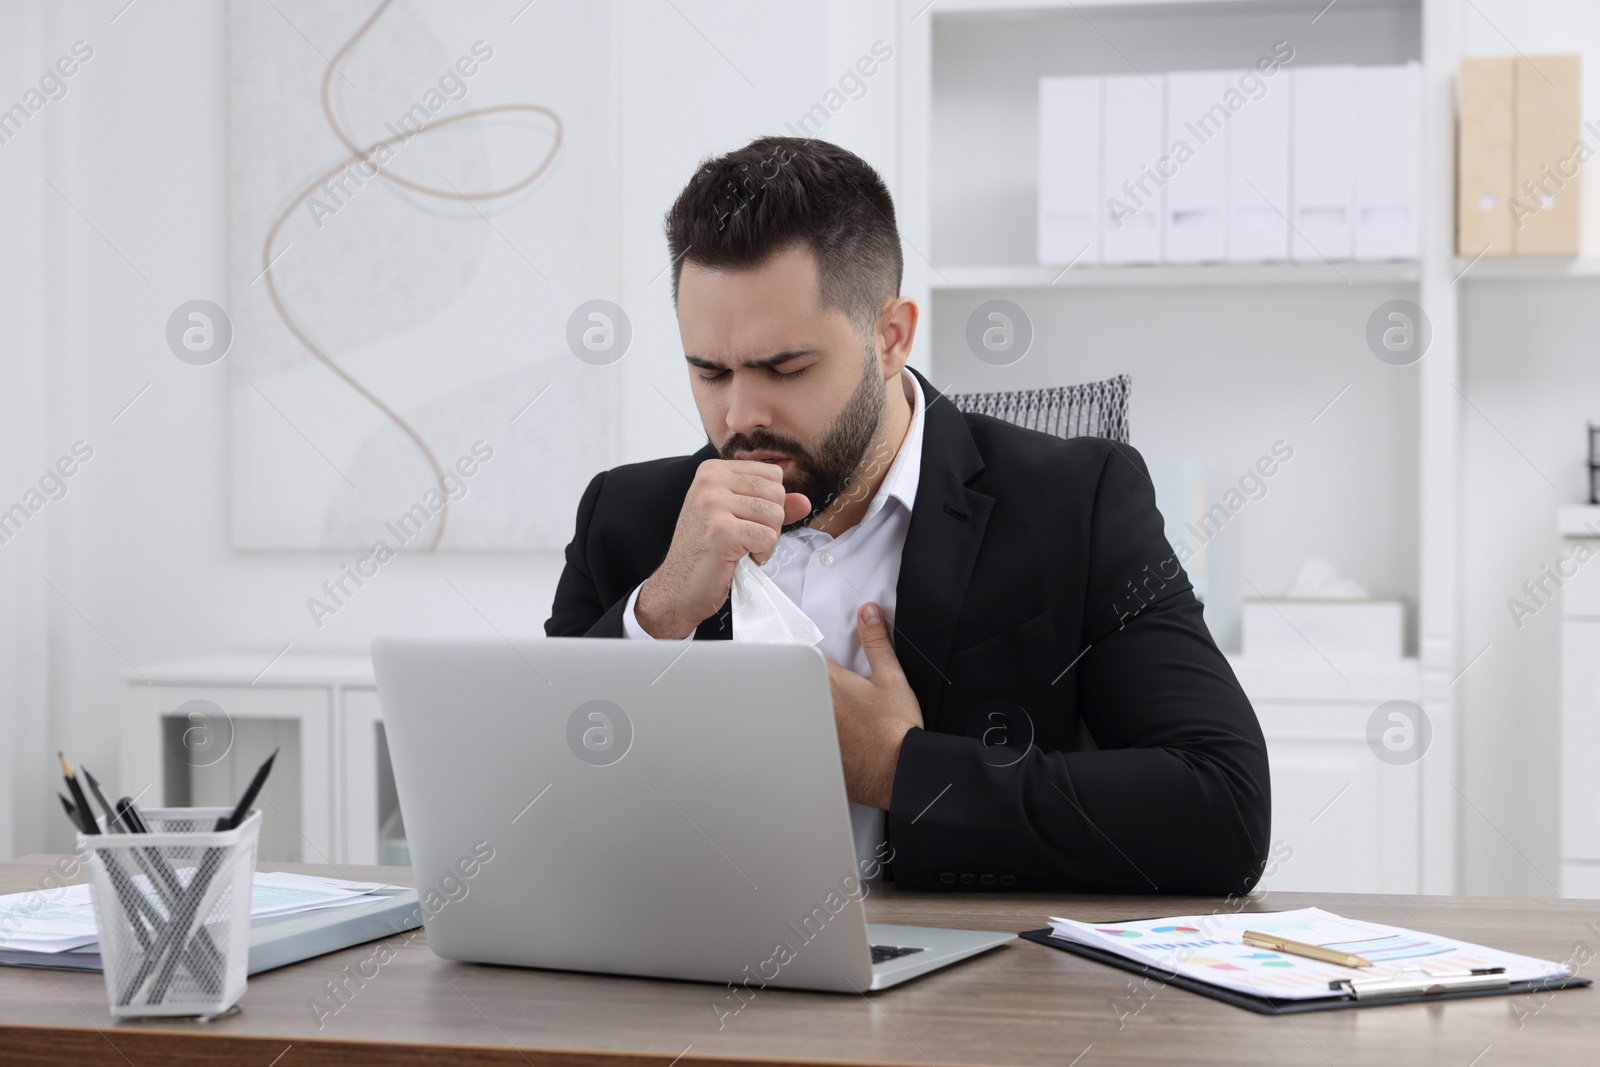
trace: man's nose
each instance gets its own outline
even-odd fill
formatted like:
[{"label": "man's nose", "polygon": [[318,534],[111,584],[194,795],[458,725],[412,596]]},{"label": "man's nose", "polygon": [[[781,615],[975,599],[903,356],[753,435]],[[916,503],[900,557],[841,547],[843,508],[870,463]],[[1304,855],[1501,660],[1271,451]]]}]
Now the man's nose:
[{"label": "man's nose", "polygon": [[748,434],[756,430],[770,427],[772,420],[772,411],[767,392],[757,383],[750,381],[739,382],[737,374],[732,374],[733,381],[729,384],[729,400],[726,418],[727,427],[731,433]]}]

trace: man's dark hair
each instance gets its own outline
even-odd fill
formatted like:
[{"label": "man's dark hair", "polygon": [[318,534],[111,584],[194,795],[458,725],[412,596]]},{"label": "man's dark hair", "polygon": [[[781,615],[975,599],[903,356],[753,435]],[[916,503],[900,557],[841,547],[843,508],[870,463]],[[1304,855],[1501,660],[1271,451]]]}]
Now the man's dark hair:
[{"label": "man's dark hair", "polygon": [[886,303],[899,295],[903,265],[891,194],[876,171],[858,156],[834,144],[809,138],[763,137],[721,157],[703,160],[666,215],[665,228],[672,265],[672,295],[675,307],[684,259],[706,268],[736,270],[757,267],[774,254],[800,241],[809,246],[817,260],[820,305],[842,309],[863,336],[868,334]]}]

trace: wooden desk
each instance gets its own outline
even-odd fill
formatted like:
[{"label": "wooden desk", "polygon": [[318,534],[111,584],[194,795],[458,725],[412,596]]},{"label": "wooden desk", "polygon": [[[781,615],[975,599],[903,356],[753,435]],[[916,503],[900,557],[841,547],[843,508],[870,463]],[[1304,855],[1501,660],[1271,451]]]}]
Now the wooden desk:
[{"label": "wooden desk", "polygon": [[[484,1063],[542,1067],[805,1062],[1102,1065],[1396,1064],[1427,1065],[1594,1063],[1600,1043],[1600,992],[1591,987],[1517,998],[1499,997],[1277,1017],[1262,1016],[1073,956],[1023,941],[871,997],[763,990],[719,1030],[712,1004],[729,994],[718,986],[457,964],[435,958],[420,931],[387,939],[394,956],[319,1028],[311,998],[326,997],[325,985],[374,957],[376,942],[251,978],[240,1012],[215,1022],[111,1020],[101,974],[0,968],[0,1060],[7,1064],[252,1064],[267,1067]],[[1220,909],[1279,910],[1315,905],[1350,916],[1434,931],[1544,958],[1589,960],[1579,973],[1600,969],[1600,901],[1290,894],[1232,903],[1213,898],[910,894],[880,887],[866,901],[870,921],[1018,931],[1043,926],[1049,912],[1092,921]],[[0,865],[0,893],[38,889],[58,856],[32,856]],[[411,871],[397,868],[262,864],[267,867],[411,885]]]}]

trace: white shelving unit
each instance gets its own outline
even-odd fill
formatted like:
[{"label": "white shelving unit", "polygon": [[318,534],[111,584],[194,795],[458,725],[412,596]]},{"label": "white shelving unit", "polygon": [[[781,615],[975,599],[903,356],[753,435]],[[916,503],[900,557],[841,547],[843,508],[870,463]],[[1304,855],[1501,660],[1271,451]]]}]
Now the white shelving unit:
[{"label": "white shelving unit", "polygon": [[1415,262],[1356,263],[1350,262],[1331,264],[1292,263],[1272,264],[1230,264],[1187,266],[1067,267],[1028,265],[934,267],[929,287],[934,291],[965,290],[1041,290],[1086,287],[1233,287],[1416,283],[1420,272]]},{"label": "white shelving unit", "polygon": [[[1244,530],[1228,545],[1219,536],[1209,573],[1208,620],[1225,650],[1236,647],[1236,605],[1262,580],[1286,586],[1297,559],[1350,545],[1375,578],[1373,593],[1403,597],[1411,606],[1406,659],[1376,672],[1336,674],[1233,660],[1274,745],[1275,841],[1283,834],[1305,860],[1279,877],[1287,885],[1372,891],[1449,893],[1456,889],[1456,700],[1451,684],[1462,664],[1457,598],[1461,445],[1459,273],[1469,265],[1454,256],[1454,92],[1467,0],[1346,0],[1321,12],[1296,0],[935,0],[925,8],[915,0],[904,11],[900,64],[899,221],[907,250],[905,291],[925,308],[918,364],[943,389],[1027,388],[1131,373],[1133,443],[1150,459],[1200,459],[1216,482],[1211,497],[1275,439],[1293,437],[1306,457],[1297,489],[1285,474],[1282,506],[1260,505],[1259,538]],[[1283,39],[1295,46],[1293,65],[1422,63],[1421,254],[1415,262],[1061,268],[1036,262],[1037,84],[1041,76],[1245,68]],[[1368,753],[1359,727],[1378,702],[1414,699],[1431,721],[1433,746],[1415,766],[1391,768]],[[1006,298],[1022,306],[1034,325],[1033,349],[1012,367],[987,367],[965,349],[965,319],[980,302]],[[1382,366],[1363,341],[1367,314],[1394,297],[1417,302],[1431,319],[1432,343],[1422,361],[1406,369]],[[1377,473],[1367,485],[1341,480],[1318,457],[1339,454]],[[1513,277],[1530,267],[1478,262],[1467,278]],[[1313,813],[1348,785],[1330,814],[1309,825]]]},{"label": "white shelving unit", "polygon": [[1600,279],[1600,259],[1592,258],[1563,259],[1545,258],[1494,258],[1486,256],[1475,261],[1458,257],[1455,262],[1457,275],[1464,281],[1530,281],[1570,279]]},{"label": "white shelving unit", "polygon": [[[1576,573],[1564,584],[1561,594],[1561,751],[1562,773],[1561,828],[1561,894],[1568,897],[1600,897],[1600,780],[1593,771],[1600,763],[1600,560],[1593,558],[1575,566]],[[1557,530],[1574,552],[1581,538],[1596,557],[1600,552],[1600,506],[1568,506],[1558,512]]]}]

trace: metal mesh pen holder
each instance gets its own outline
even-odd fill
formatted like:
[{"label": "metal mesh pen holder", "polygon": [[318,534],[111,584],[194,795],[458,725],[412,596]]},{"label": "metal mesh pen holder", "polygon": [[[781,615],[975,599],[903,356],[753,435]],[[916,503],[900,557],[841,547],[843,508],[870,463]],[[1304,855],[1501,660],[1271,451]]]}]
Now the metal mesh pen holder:
[{"label": "metal mesh pen holder", "polygon": [[252,889],[261,813],[254,809],[236,829],[220,832],[210,829],[227,808],[150,809],[142,813],[151,833],[78,835],[79,848],[88,858],[86,864],[111,1014],[116,1017],[173,1016],[214,1016],[229,1010],[244,994],[247,977]]}]

